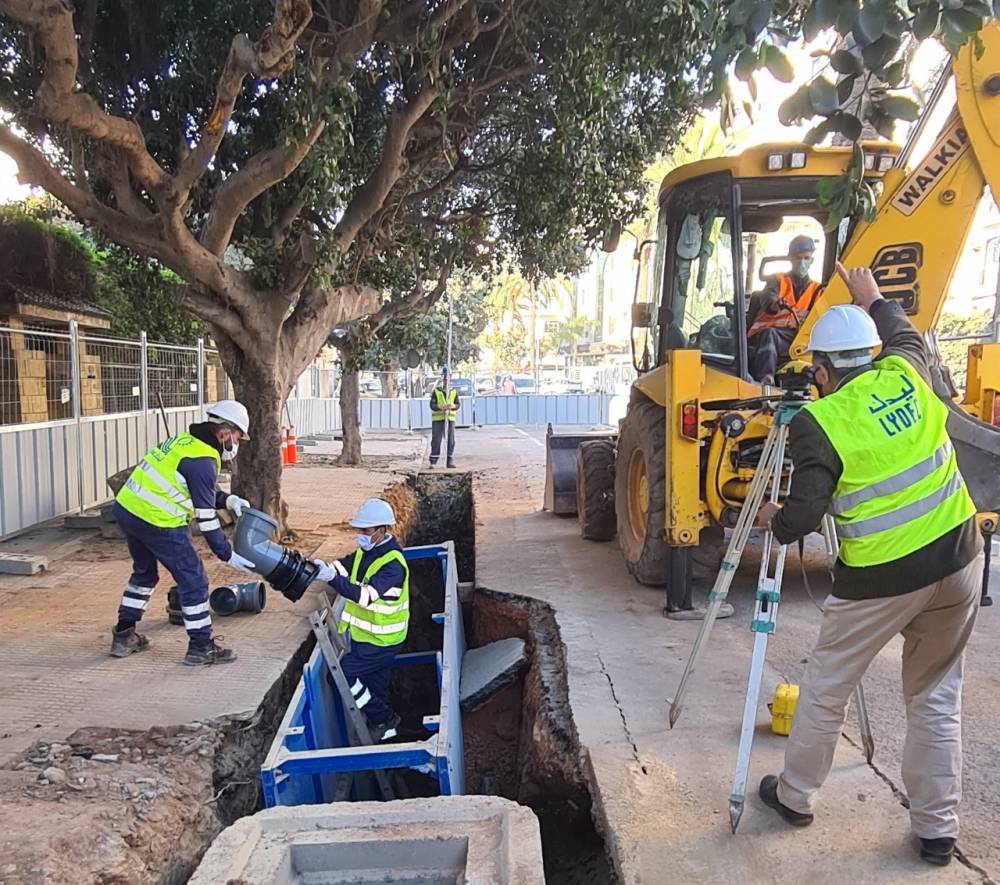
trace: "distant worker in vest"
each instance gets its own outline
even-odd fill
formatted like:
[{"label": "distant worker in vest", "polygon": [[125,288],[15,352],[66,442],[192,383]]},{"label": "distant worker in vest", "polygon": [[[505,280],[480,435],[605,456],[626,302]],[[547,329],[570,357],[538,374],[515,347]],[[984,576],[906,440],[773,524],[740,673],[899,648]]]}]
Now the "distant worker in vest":
[{"label": "distant worker in vest", "polygon": [[812,238],[800,234],[792,239],[787,256],[791,263],[791,274],[779,274],[767,284],[761,296],[753,299],[748,315],[748,341],[750,348],[751,375],[763,384],[774,384],[777,369],[789,360],[789,349],[801,323],[821,292],[822,287],[809,276],[815,253],[815,244]]},{"label": "distant worker in vest", "polygon": [[362,503],[350,525],[358,530],[357,549],[353,554],[328,564],[320,560],[314,561],[319,568],[315,580],[327,583],[344,599],[344,607],[338,627],[340,633],[349,635],[349,650],[341,659],[340,663],[357,705],[365,713],[374,742],[384,741],[396,737],[400,719],[388,704],[391,668],[397,653],[407,635],[409,615],[409,569],[399,544],[389,531],[396,521],[391,506],[384,500],[373,498]]},{"label": "distant worker in vest", "polygon": [[432,426],[431,450],[429,460],[431,468],[435,467],[439,459],[443,438],[447,430],[447,468],[454,468],[455,428],[459,406],[458,393],[457,389],[448,385],[449,373],[448,366],[443,366],[440,380],[431,393],[430,402]]},{"label": "distant worker in vest", "polygon": [[250,502],[215,489],[222,462],[236,459],[240,441],[248,438],[249,419],[246,407],[235,401],[221,401],[206,408],[207,420],[190,425],[188,432],[170,438],[149,452],[138,464],[115,498],[114,515],[126,538],[133,563],[132,575],[121,599],[110,655],[121,658],[149,648],[148,639],[136,631],[159,579],[158,562],[171,574],[177,585],[183,620],[190,641],[183,663],[191,667],[233,662],[237,656],[212,638],[207,575],[189,534],[188,521],[194,517],[202,535],[217,558],[238,571],[252,573],[252,563],[235,553],[221,529],[217,509],[228,508],[237,518]]},{"label": "distant worker in vest", "polygon": [[[961,697],[964,651],[975,623],[979,600],[976,558],[980,547],[973,506],[946,429],[948,409],[933,391],[927,355],[921,338],[897,304],[883,299],[869,269],[837,266],[855,304],[833,306],[813,325],[809,345],[820,399],[803,407],[790,424],[790,449],[794,470],[785,505],[765,504],[758,514],[758,527],[770,527],[779,543],[789,543],[815,530],[826,512],[833,514],[841,544],[832,593],[826,600],[818,643],[807,663],[781,774],[762,779],[760,797],[791,826],[811,825],[817,793],[829,774],[844,722],[846,704],[873,659],[896,634],[903,634],[902,681],[908,725],[901,764],[912,824],[924,861],[943,866],[951,861],[959,828],[962,766]],[[871,348],[882,344],[881,355],[873,361]]]}]

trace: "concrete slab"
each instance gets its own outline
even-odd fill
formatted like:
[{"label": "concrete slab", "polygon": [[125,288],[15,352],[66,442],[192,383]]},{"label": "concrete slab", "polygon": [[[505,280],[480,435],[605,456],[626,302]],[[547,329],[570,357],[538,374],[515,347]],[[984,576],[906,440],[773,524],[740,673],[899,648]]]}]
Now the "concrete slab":
[{"label": "concrete slab", "polygon": [[463,712],[470,712],[478,708],[497,692],[518,679],[527,665],[526,643],[521,638],[509,638],[496,641],[467,651],[463,657],[460,690],[461,708]]},{"label": "concrete slab", "polygon": [[189,881],[189,885],[216,885],[223,882],[238,882],[242,885],[287,885],[304,881],[334,885],[383,882],[411,885],[544,885],[539,824],[530,809],[498,797],[467,796],[404,800],[387,804],[371,802],[269,809],[237,822],[219,835]]},{"label": "concrete slab", "polygon": [[[807,880],[814,883],[933,881],[978,883],[995,880],[995,869],[988,873],[958,862],[943,870],[922,863],[915,852],[899,790],[882,772],[878,746],[875,769],[866,764],[859,746],[846,738],[838,749],[835,768],[822,793],[813,827],[792,831],[756,797],[756,785],[764,774],[780,771],[785,739],[771,733],[766,707],[760,706],[747,807],[737,836],[730,834],[727,810],[752,642],[749,626],[755,570],[752,561],[745,564],[733,593],[738,616],[717,624],[680,721],[672,731],[667,726],[667,706],[700,625],[662,619],[662,592],[637,585],[628,575],[614,545],[585,542],[579,536],[576,521],[541,513],[544,460],[542,432],[501,435],[502,428],[482,431],[475,452],[462,458],[477,472],[477,585],[543,599],[553,605],[566,653],[569,696],[604,833],[624,883],[695,882],[783,883]],[[806,655],[815,635],[819,615],[789,577],[779,631],[797,663]],[[777,682],[792,681],[789,655],[770,655],[762,692],[769,699]],[[997,843],[995,831],[963,846],[967,854]],[[800,613],[792,632],[783,633],[787,607]],[[995,771],[996,751],[979,763]],[[816,584],[823,581],[821,560],[816,562]]]},{"label": "concrete slab", "polygon": [[95,514],[88,514],[69,516],[65,517],[63,521],[63,526],[68,529],[100,529],[105,520],[99,513]]},{"label": "concrete slab", "polygon": [[19,575],[33,575],[47,568],[49,563],[46,557],[14,553],[0,553],[0,574]]}]

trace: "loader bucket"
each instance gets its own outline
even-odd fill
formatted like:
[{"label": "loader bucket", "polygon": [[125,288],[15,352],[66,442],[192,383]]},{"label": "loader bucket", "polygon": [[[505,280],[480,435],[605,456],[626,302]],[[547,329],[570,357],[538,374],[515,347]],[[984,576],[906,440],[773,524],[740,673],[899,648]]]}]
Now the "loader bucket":
[{"label": "loader bucket", "polygon": [[1000,510],[1000,428],[983,422],[970,415],[953,403],[947,402],[950,412],[947,424],[947,430],[955,448],[958,465],[978,512],[995,512]]},{"label": "loader bucket", "polygon": [[599,439],[614,439],[617,435],[616,431],[609,429],[578,429],[554,431],[550,423],[546,436],[546,470],[543,509],[558,515],[573,515],[577,513],[576,484],[577,477],[576,452],[582,442]]}]

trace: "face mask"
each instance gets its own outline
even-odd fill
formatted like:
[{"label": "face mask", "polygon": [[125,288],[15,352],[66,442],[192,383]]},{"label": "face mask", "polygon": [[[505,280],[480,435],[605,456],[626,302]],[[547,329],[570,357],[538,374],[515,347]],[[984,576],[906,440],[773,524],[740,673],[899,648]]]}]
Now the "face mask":
[{"label": "face mask", "polygon": [[231,462],[235,460],[238,452],[239,444],[234,442],[230,448],[224,448],[221,454],[221,460],[224,462]]},{"label": "face mask", "polygon": [[811,267],[812,261],[811,259],[801,259],[792,262],[792,270],[793,274],[801,278],[807,276]]},{"label": "face mask", "polygon": [[364,551],[370,551],[374,546],[372,538],[367,535],[359,534],[356,539],[358,547]]}]

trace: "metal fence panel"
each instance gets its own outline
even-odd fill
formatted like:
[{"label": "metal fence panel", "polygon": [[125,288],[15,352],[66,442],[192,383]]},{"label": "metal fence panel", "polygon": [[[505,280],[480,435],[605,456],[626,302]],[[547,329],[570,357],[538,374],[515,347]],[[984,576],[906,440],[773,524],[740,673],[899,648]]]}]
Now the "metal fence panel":
[{"label": "metal fence panel", "polygon": [[198,354],[196,349],[151,343],[148,346],[148,365],[149,405],[151,409],[158,406],[160,396],[166,408],[193,407],[199,404],[199,385]]}]

